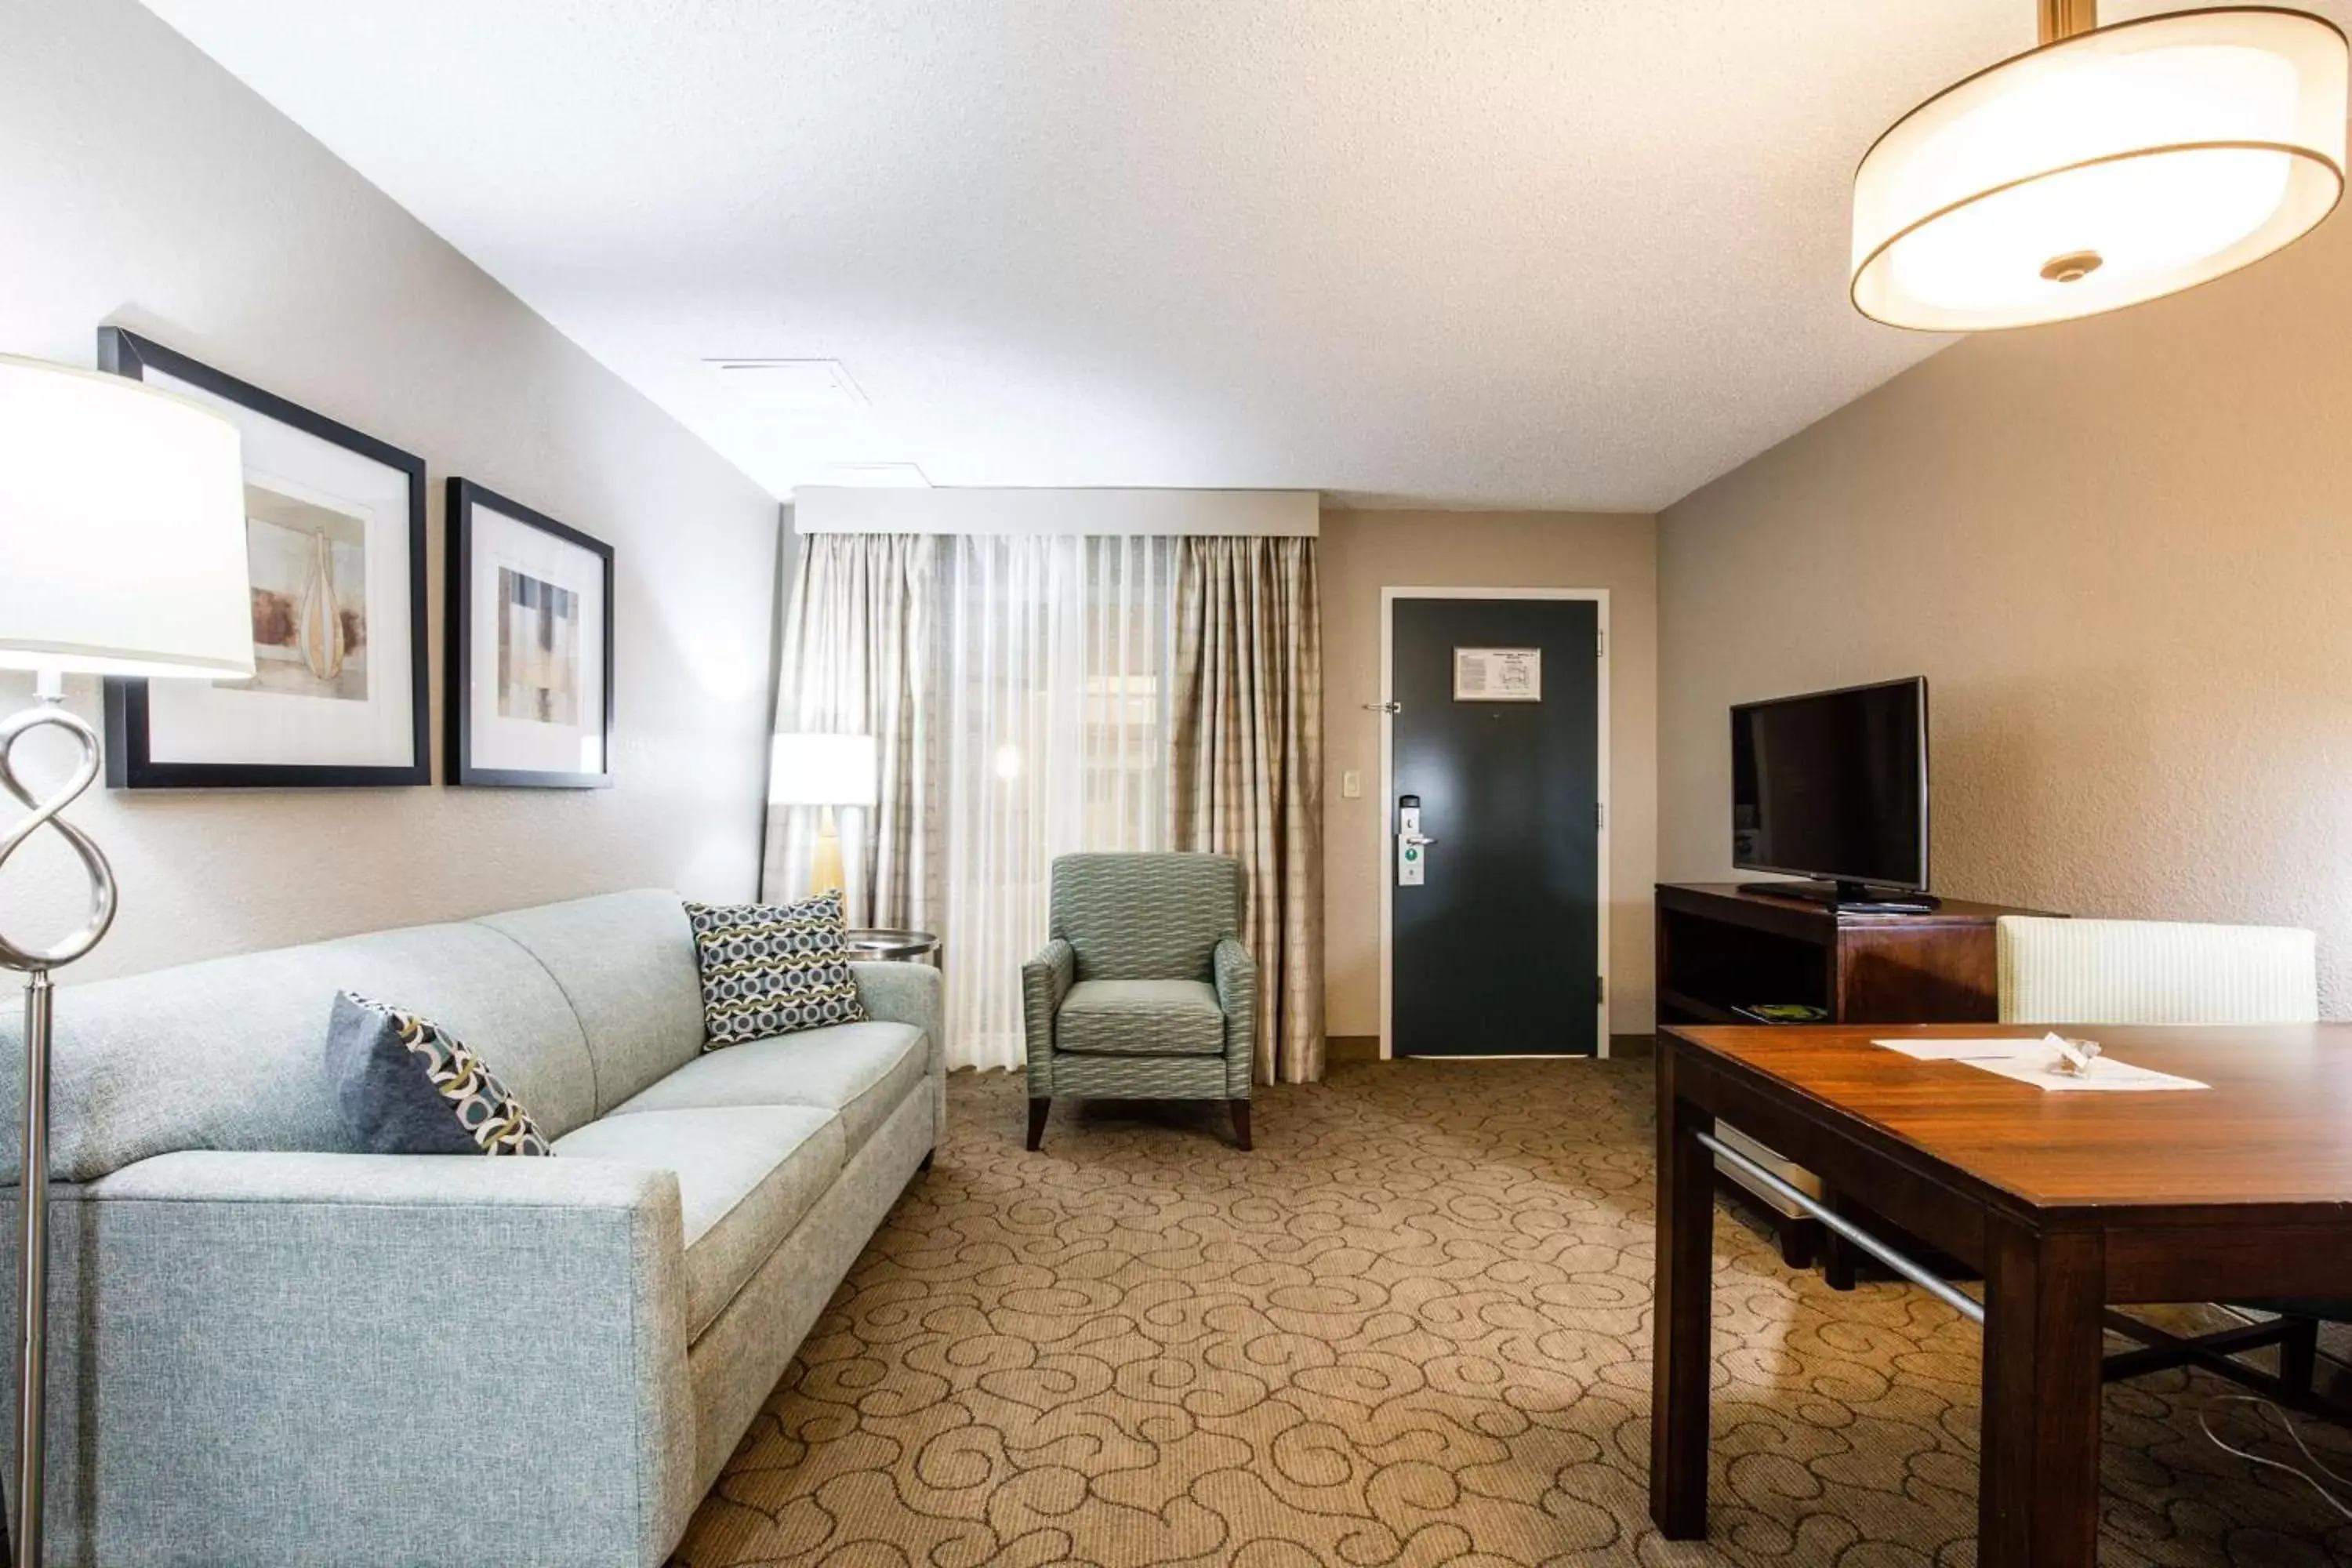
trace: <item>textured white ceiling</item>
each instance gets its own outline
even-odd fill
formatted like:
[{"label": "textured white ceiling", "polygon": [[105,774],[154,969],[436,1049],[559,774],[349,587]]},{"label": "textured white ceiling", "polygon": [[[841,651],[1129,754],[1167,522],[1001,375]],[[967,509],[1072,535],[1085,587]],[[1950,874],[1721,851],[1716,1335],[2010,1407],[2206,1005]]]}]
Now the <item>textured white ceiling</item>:
[{"label": "textured white ceiling", "polygon": [[[1293,487],[1444,504],[1656,510],[1940,346],[1862,321],[1844,298],[1849,175],[1885,123],[1948,80],[2032,42],[2030,0],[147,0],[151,7],[599,357],[781,496],[837,462],[915,462],[938,485]],[[705,360],[767,356],[838,358],[871,408],[798,416],[738,395]]]}]

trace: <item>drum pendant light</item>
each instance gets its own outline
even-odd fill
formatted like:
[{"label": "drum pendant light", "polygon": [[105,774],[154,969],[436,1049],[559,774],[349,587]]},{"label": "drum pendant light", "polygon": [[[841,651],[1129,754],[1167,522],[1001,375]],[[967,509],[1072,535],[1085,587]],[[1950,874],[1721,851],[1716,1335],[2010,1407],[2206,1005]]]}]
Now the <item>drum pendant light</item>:
[{"label": "drum pendant light", "polygon": [[2308,232],[2334,209],[2345,187],[2347,47],[2330,22],[2304,12],[2257,6],[2187,11],[2096,27],[2093,0],[2041,0],[2042,45],[1948,88],[1895,123],[1866,153],[1855,175],[1851,295],[1858,310],[1888,325],[1936,331],[1972,331],[2032,325],[2096,314],[2174,293],[2250,264]]}]

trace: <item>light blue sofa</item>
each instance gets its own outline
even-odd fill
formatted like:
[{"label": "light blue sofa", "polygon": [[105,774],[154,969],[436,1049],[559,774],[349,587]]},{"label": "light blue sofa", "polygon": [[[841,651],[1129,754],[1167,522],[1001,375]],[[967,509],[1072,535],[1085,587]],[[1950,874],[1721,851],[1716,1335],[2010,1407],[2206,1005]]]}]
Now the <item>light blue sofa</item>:
[{"label": "light blue sofa", "polygon": [[[659,1565],[840,1280],[940,1138],[945,1109],[938,972],[910,964],[857,964],[857,985],[872,1020],[705,1053],[692,938],[677,896],[645,890],[226,959],[60,991],[57,1007],[48,1523],[50,1562],[74,1563]],[[446,1023],[486,1059],[553,1140],[553,1159],[352,1153],[320,1064],[331,1000],[345,987]],[[0,1105],[16,1103],[22,1047],[13,1018],[0,1032]],[[18,1167],[14,1125],[0,1148],[12,1185]]]}]

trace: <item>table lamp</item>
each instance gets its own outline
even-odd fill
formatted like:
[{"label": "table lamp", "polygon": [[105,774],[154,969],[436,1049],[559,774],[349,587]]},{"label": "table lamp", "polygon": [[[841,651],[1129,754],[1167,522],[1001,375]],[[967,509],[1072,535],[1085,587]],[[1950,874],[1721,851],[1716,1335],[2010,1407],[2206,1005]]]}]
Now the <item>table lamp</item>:
[{"label": "table lamp", "polygon": [[[0,864],[44,826],[60,835],[80,861],[89,882],[89,917],[80,929],[47,946],[28,946],[0,935],[0,966],[25,973],[16,1460],[10,1538],[16,1568],[41,1563],[47,1282],[47,1085],[51,1038],[52,971],[88,953],[108,931],[117,907],[112,872],[95,842],[58,814],[100,773],[100,741],[90,724],[61,707],[64,674],[200,679],[251,677],[254,664],[239,432],[226,418],[194,403],[131,379],[0,355],[0,668],[35,671],[37,705],[0,722],[0,785],[28,811],[0,837]],[[47,797],[37,796],[11,761],[16,742],[44,728],[63,731],[79,753],[69,777]]]},{"label": "table lamp", "polygon": [[877,801],[878,756],[875,737],[861,734],[782,733],[773,736],[769,794],[770,804],[821,807],[819,836],[812,862],[807,895],[813,897],[845,887],[843,864],[835,816],[836,806],[873,806]]}]

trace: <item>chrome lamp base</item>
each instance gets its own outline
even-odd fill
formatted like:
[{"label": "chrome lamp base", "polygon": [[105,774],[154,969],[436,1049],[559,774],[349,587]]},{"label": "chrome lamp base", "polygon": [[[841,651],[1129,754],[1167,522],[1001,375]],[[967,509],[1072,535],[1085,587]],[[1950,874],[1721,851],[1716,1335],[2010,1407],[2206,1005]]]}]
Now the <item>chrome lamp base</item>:
[{"label": "chrome lamp base", "polygon": [[[41,1562],[44,1488],[47,1241],[48,1089],[52,1025],[52,971],[87,954],[107,932],[116,911],[116,887],[110,866],[93,840],[58,815],[94,782],[100,769],[100,742],[91,725],[61,707],[62,686],[55,673],[42,672],[37,682],[38,705],[0,722],[0,786],[29,810],[0,840],[0,864],[45,826],[64,837],[85,868],[89,885],[89,912],[83,927],[47,948],[24,948],[0,934],[0,966],[26,973],[20,1193],[18,1370],[15,1471],[8,1531],[13,1568],[37,1568]],[[15,771],[11,755],[18,741],[42,728],[61,729],[79,747],[79,760],[65,784],[47,797],[37,797]]]}]

